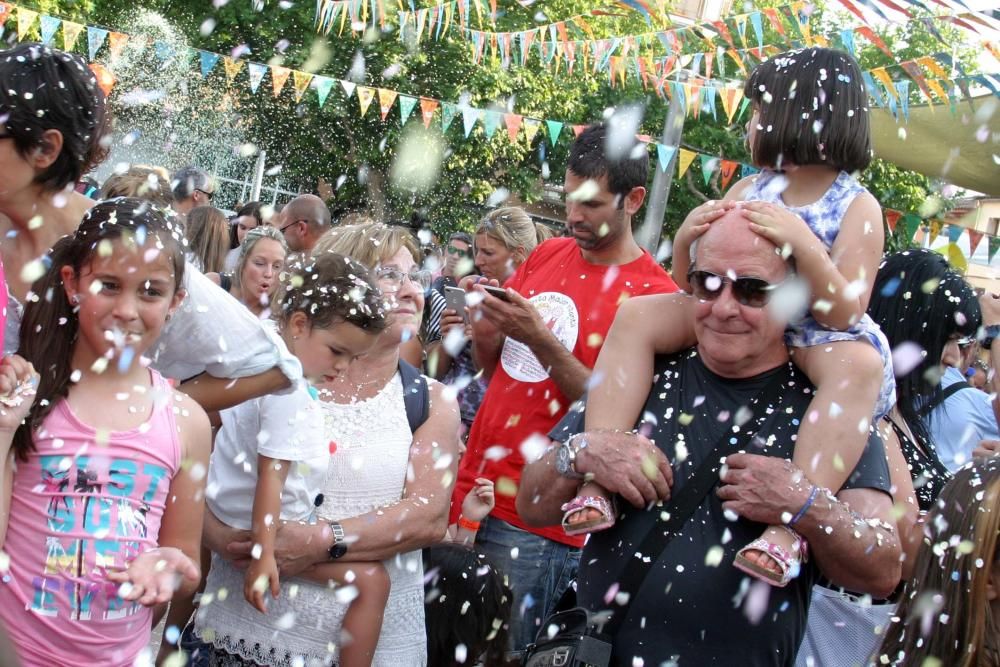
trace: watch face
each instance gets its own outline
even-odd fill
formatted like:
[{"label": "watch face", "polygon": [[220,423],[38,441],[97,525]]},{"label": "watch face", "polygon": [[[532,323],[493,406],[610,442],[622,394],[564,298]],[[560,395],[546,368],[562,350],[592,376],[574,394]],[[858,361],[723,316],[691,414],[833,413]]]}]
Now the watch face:
[{"label": "watch face", "polygon": [[338,559],[347,553],[347,545],[339,543],[332,546],[329,551],[330,558],[334,560]]},{"label": "watch face", "polygon": [[557,451],[555,464],[557,471],[564,476],[569,469],[570,462],[569,457],[569,448],[565,443],[560,445]]}]

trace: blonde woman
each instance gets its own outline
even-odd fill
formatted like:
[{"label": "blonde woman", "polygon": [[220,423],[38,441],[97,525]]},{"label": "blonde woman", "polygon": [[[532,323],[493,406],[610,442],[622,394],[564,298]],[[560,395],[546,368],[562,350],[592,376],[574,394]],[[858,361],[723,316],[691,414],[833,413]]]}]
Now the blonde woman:
[{"label": "blonde woman", "polygon": [[[416,391],[416,385],[404,387],[399,349],[402,341],[417,334],[430,275],[420,270],[418,246],[409,231],[380,223],[335,228],[323,236],[313,249],[313,258],[329,251],[347,256],[370,268],[387,302],[389,325],[372,348],[335,379],[318,386],[330,453],[315,524],[284,524],[277,533],[275,553],[282,576],[281,590],[265,616],[249,610],[237,594],[217,598],[200,609],[194,634],[232,656],[225,664],[255,665],[324,664],[337,661],[337,649],[329,640],[338,635],[347,605],[344,596],[323,586],[288,579],[314,564],[334,560],[353,563],[381,560],[392,581],[373,667],[422,667],[427,664],[421,549],[440,542],[446,533],[448,510],[457,468],[459,419],[454,400],[448,400],[440,383],[428,382],[426,419],[411,426],[406,408],[405,392]],[[245,575],[230,559],[249,561],[253,545],[248,532],[232,530],[208,514],[204,541],[215,552],[208,592],[241,590]]]},{"label": "blonde woman", "polygon": [[210,206],[201,206],[193,208],[187,215],[185,235],[188,243],[188,258],[202,273],[217,273],[223,270],[226,255],[229,250],[229,223],[224,213],[218,209]]},{"label": "blonde woman", "polygon": [[247,232],[239,249],[239,253],[233,273],[229,274],[211,273],[207,277],[227,291],[260,318],[269,317],[270,307],[279,288],[281,275],[284,269],[288,250],[284,237],[276,228],[268,226],[259,226]]},{"label": "blonde woman", "polygon": [[[475,262],[482,275],[463,279],[462,285],[481,279],[497,280],[502,286],[537,245],[554,235],[548,227],[533,221],[524,210],[518,207],[504,207],[492,211],[484,217],[477,228],[474,238]],[[440,319],[440,333],[430,332],[429,338],[435,341],[428,346],[428,367],[432,375],[457,390],[463,425],[468,431],[480,404],[487,385],[473,362],[469,331],[464,331],[465,323],[463,314],[447,308]],[[464,340],[448,340],[449,335],[457,326],[464,332]]]}]

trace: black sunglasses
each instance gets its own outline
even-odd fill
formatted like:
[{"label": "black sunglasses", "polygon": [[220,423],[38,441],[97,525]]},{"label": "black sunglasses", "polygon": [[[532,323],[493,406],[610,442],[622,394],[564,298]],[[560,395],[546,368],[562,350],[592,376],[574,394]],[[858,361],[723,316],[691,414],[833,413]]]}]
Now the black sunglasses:
[{"label": "black sunglasses", "polygon": [[724,290],[727,283],[732,285],[732,293],[737,302],[742,305],[754,308],[762,308],[768,303],[772,293],[782,283],[772,284],[759,278],[743,277],[731,278],[700,270],[690,270],[687,276],[693,295],[701,301],[712,301],[718,298]]},{"label": "black sunglasses", "polygon": [[278,230],[283,234],[289,228],[295,225],[300,223],[304,223],[309,224],[310,221],[306,219],[299,219],[294,221],[287,224]]},{"label": "black sunglasses", "polygon": [[195,191],[200,192],[203,194],[210,200],[214,197],[214,192],[209,192],[199,188],[195,188]]}]

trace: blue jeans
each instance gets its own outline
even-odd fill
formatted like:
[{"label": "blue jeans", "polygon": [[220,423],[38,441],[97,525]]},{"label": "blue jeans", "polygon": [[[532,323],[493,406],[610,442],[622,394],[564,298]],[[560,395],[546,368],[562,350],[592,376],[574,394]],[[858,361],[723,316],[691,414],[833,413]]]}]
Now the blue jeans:
[{"label": "blue jeans", "polygon": [[487,517],[476,536],[476,549],[486,555],[506,578],[513,593],[513,600],[510,624],[510,650],[519,657],[529,643],[534,641],[543,621],[551,612],[576,575],[581,555],[580,550],[525,531],[494,517]]}]

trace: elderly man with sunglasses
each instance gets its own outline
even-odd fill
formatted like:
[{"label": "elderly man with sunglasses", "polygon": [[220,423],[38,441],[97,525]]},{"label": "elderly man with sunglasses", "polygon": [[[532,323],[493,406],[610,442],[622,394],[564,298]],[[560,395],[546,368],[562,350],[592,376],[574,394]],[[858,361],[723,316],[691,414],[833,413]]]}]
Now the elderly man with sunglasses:
[{"label": "elderly man with sunglasses", "polygon": [[[810,590],[822,574],[837,584],[878,597],[890,594],[900,578],[900,543],[896,536],[887,462],[881,441],[874,434],[849,483],[835,496],[817,490],[790,461],[798,426],[812,396],[808,379],[793,365],[783,338],[789,313],[780,314],[785,288],[795,283],[794,271],[774,245],[750,231],[740,211],[733,210],[712,224],[695,249],[691,278],[696,346],[681,353],[654,357],[655,380],[645,405],[642,433],[591,432],[566,437],[583,429],[582,411],[571,412],[550,435],[558,443],[525,469],[516,503],[523,519],[538,525],[558,524],[563,515],[561,507],[576,495],[583,477],[622,497],[615,526],[591,535],[582,555],[578,578],[578,603],[592,612],[610,612],[615,632],[611,665],[710,664],[792,665],[805,628]],[[737,548],[760,534],[763,524],[792,524],[809,543],[808,558],[798,575],[784,588],[756,583],[731,565]],[[673,537],[668,541],[649,538],[666,531]],[[647,297],[632,304],[631,311],[652,299]],[[642,316],[658,317],[654,308]]]},{"label": "elderly man with sunglasses", "polygon": [[203,170],[193,166],[187,166],[173,173],[171,180],[171,186],[173,197],[172,207],[178,214],[185,215],[194,207],[210,205],[215,192],[215,185],[211,176]]}]

